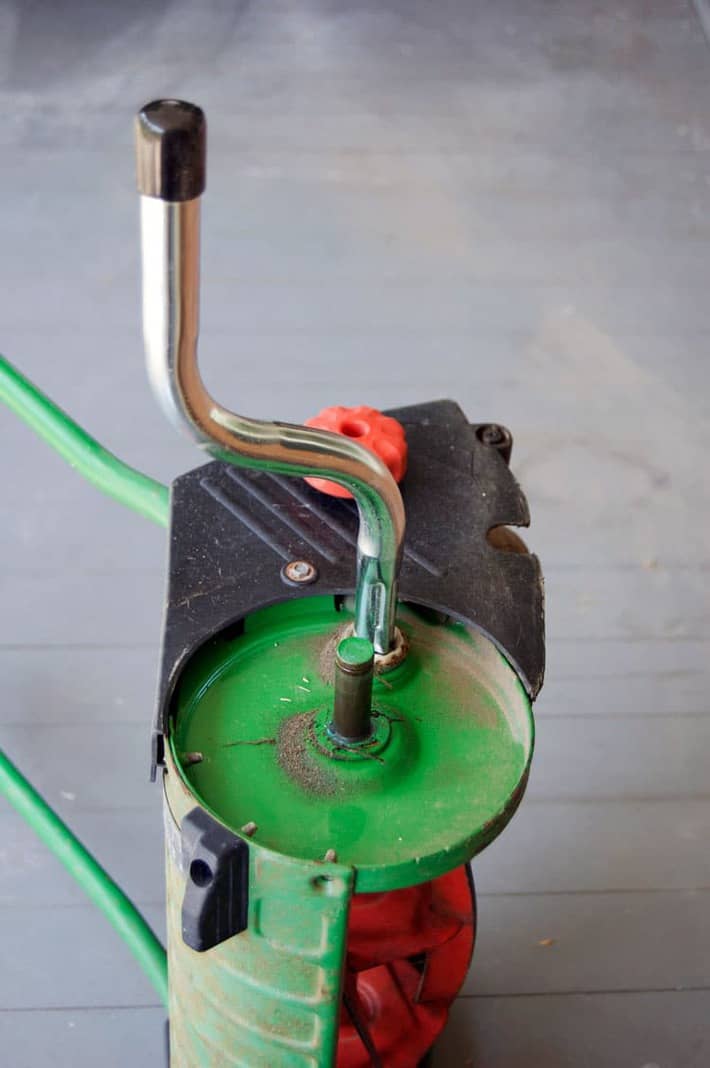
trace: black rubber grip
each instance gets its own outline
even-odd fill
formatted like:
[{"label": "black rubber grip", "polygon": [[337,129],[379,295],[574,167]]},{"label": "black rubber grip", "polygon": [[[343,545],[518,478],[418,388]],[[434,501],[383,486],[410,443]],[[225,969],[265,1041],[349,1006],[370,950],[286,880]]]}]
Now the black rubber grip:
[{"label": "black rubber grip", "polygon": [[194,104],[178,100],[164,99],[150,102],[137,114],[135,128],[138,190],[140,194],[172,202],[180,202],[194,199],[202,194],[205,188],[206,148],[206,120],[203,111]]}]

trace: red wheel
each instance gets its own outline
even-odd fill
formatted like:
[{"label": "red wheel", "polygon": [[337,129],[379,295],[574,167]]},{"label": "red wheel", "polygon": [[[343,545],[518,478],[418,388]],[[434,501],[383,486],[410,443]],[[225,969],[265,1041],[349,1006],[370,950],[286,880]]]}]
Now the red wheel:
[{"label": "red wheel", "polygon": [[354,895],[350,913],[343,1003],[336,1064],[338,1068],[414,1068],[431,1047],[446,1023],[449,1008],[465,979],[472,955],[475,935],[475,896],[470,870],[467,865],[425,884],[383,894]]}]

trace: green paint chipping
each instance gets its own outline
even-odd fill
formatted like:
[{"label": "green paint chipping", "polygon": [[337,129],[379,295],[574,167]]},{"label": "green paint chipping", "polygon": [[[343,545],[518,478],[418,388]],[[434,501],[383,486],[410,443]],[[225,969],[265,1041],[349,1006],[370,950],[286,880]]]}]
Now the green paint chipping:
[{"label": "green paint chipping", "polygon": [[[243,635],[232,640],[216,640],[199,652],[185,670],[176,698],[171,747],[186,784],[210,811],[236,831],[253,821],[258,827],[251,844],[310,863],[319,861],[332,849],[341,864],[354,868],[358,892],[381,891],[430,879],[464,862],[495,838],[511,817],[522,796],[533,746],[533,722],[529,700],[511,667],[488,640],[456,624],[434,625],[403,607],[397,620],[410,642],[410,652],[402,665],[374,680],[373,715],[384,724],[372,748],[322,745],[322,727],[332,706],[333,688],[323,651],[337,648],[337,634],[351,619],[335,609],[331,599],[313,597],[267,609],[247,620]],[[181,754],[201,752],[199,764],[181,763]]]},{"label": "green paint chipping", "polygon": [[258,1068],[311,1068],[335,1064],[348,912],[353,885],[353,870],[334,862],[306,863],[264,849],[250,838],[249,889],[249,928],[202,953],[193,952],[183,941],[181,914],[186,874],[182,859],[179,826],[196,802],[177,773],[168,748],[164,782],[166,802],[166,885],[170,988],[170,1068],[212,1068],[217,1064]]}]

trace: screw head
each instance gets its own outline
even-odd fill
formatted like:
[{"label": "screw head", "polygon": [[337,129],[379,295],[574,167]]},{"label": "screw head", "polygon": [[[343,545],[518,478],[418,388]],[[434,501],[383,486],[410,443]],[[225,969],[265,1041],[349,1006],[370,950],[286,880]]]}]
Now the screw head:
[{"label": "screw head", "polygon": [[476,430],[477,439],[485,445],[496,449],[507,464],[509,463],[513,444],[513,439],[509,429],[499,424],[491,423],[478,426]]},{"label": "screw head", "polygon": [[506,438],[504,429],[499,425],[494,423],[485,425],[480,428],[479,435],[481,441],[487,445],[499,445],[504,443]]},{"label": "screw head", "polygon": [[308,561],[300,560],[293,560],[283,566],[281,574],[284,580],[289,583],[299,585],[313,583],[318,578],[318,572],[315,566]]}]

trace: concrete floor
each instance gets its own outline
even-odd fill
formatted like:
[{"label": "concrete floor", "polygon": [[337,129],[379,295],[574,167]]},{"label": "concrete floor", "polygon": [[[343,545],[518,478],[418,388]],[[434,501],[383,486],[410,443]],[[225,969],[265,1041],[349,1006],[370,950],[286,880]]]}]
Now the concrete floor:
[{"label": "concrete floor", "polygon": [[[205,229],[202,355],[208,384],[228,403],[250,414],[299,421],[330,402],[394,405],[451,395],[474,420],[504,421],[516,434],[514,467],[528,493],[534,520],[529,539],[548,577],[549,677],[538,706],[538,744],[528,796],[509,830],[476,863],[481,930],[474,966],[437,1053],[438,1068],[701,1068],[710,1062],[710,722],[707,699],[710,494],[705,471],[710,435],[708,389],[710,201],[710,55],[698,12],[687,0],[356,2],[85,3],[7,3],[0,5],[0,347],[53,397],[126,460],[166,480],[197,462],[196,452],[164,423],[147,389],[140,341],[137,214],[131,142],[132,112],[147,99],[171,93],[201,102],[210,117],[211,149]],[[163,922],[159,795],[146,777],[163,585],[165,534],[92,491],[10,414],[0,412],[5,457],[0,498],[2,743],[158,926]],[[161,1064],[163,1010],[121,943],[13,812],[0,809],[0,1062],[8,1068],[146,1068]]]}]

